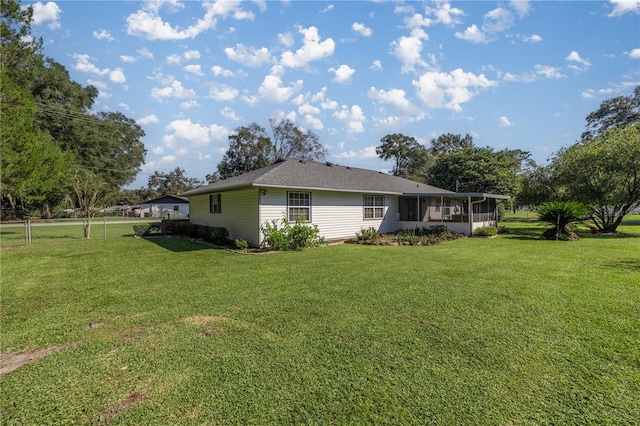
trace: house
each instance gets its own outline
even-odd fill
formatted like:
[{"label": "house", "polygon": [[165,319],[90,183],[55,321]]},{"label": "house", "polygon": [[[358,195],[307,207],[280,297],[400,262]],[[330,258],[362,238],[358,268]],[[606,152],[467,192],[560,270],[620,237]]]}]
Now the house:
[{"label": "house", "polygon": [[181,196],[166,195],[141,203],[139,209],[139,217],[169,218],[170,219],[185,218],[189,217],[189,199]]},{"label": "house", "polygon": [[285,217],[293,223],[300,215],[307,221],[318,226],[321,235],[328,240],[353,238],[360,229],[372,227],[382,233],[444,224],[451,230],[469,235],[478,227],[497,224],[496,200],[510,198],[505,196],[480,193],[457,193],[376,171],[296,159],[281,159],[269,166],[183,193],[189,198],[190,223],[227,228],[231,239],[244,238],[250,245],[259,246],[263,237],[261,229],[265,222],[278,221]]}]

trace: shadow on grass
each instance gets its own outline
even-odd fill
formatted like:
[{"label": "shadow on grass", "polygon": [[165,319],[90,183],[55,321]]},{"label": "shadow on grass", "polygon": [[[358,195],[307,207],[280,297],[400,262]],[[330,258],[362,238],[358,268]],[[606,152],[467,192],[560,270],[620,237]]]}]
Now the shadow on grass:
[{"label": "shadow on grass", "polygon": [[624,259],[622,260],[618,260],[606,263],[608,264],[605,265],[611,268],[618,270],[622,270],[632,272],[640,272],[640,260],[634,259]]},{"label": "shadow on grass", "polygon": [[187,252],[205,250],[221,250],[217,248],[206,244],[205,243],[195,242],[188,239],[180,238],[154,237],[145,237],[144,240],[154,244],[162,248],[175,252]]}]

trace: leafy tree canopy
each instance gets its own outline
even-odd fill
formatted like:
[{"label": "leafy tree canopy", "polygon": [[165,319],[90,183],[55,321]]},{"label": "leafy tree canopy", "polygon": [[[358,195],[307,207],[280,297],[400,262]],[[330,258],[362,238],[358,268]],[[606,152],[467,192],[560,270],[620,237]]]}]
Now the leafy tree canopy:
[{"label": "leafy tree canopy", "polygon": [[303,132],[288,119],[279,120],[269,119],[273,135],[273,139],[267,134],[264,128],[255,123],[249,125],[236,128],[235,133],[229,136],[229,146],[222,160],[217,166],[217,173],[213,175],[208,175],[207,180],[211,182],[220,179],[224,179],[264,167],[274,162],[280,157],[313,160],[324,160],[326,153],[326,148],[319,143],[317,135],[310,131]]},{"label": "leafy tree canopy", "polygon": [[163,173],[156,171],[148,180],[148,193],[144,199],[156,198],[165,195],[178,195],[191,189],[193,189],[204,184],[200,179],[187,177],[183,169],[176,167],[174,170],[168,173]]},{"label": "leafy tree canopy", "polygon": [[582,135],[582,140],[587,140],[592,139],[601,135],[608,130],[617,127],[623,127],[632,124],[636,124],[640,123],[640,86],[636,86],[632,95],[615,97],[604,101],[597,110],[591,113],[586,117],[587,123],[585,132]]},{"label": "leafy tree canopy", "polygon": [[431,144],[430,153],[436,156],[448,154],[456,151],[474,147],[473,137],[467,133],[463,138],[460,134],[454,134],[448,133],[446,134],[442,134],[437,138],[431,139],[430,144]]},{"label": "leafy tree canopy", "polygon": [[420,181],[424,181],[425,175],[429,160],[429,151],[413,137],[396,133],[398,134],[388,134],[381,139],[381,145],[376,147],[376,152],[381,159],[387,160],[394,159],[394,164],[392,171],[393,175]]}]

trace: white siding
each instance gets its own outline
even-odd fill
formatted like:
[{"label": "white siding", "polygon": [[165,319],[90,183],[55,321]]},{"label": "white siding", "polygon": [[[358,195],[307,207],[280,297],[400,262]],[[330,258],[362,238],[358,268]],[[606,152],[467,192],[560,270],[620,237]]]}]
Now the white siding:
[{"label": "white siding", "polygon": [[196,195],[190,197],[190,222],[195,224],[224,227],[229,231],[229,238],[234,239],[243,238],[251,245],[255,246],[259,245],[260,241],[258,206],[259,193],[257,188],[248,188],[250,189],[226,192],[221,192],[221,213],[217,214],[210,213],[209,198],[209,194]]},{"label": "white siding", "polygon": [[[168,214],[172,219],[179,218],[185,218],[189,216],[189,204],[183,203],[166,203],[154,204],[144,203],[140,205],[141,217],[146,217],[167,218]],[[178,206],[179,210],[174,210],[174,206]]]},{"label": "white siding", "polygon": [[[397,219],[397,196],[384,195],[385,213],[383,219],[364,220],[363,194],[325,191],[313,191],[293,190],[297,192],[311,192],[311,223],[317,225],[322,236],[327,239],[334,239],[353,238],[357,232],[363,228],[374,227],[380,232],[389,232],[397,230],[399,226]],[[267,221],[279,220],[285,217],[287,209],[287,190],[268,188],[266,194],[261,196],[260,217],[260,226]]]}]

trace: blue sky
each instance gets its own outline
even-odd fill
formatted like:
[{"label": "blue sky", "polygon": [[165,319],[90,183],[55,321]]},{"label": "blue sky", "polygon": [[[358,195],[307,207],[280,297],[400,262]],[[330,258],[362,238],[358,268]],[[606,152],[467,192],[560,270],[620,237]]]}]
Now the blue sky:
[{"label": "blue sky", "polygon": [[268,129],[268,118],[287,117],[300,127],[315,132],[328,151],[327,161],[388,172],[392,165],[375,157],[375,148],[388,133],[404,133],[425,143],[443,133],[472,134],[477,145],[530,151],[535,162],[544,164],[555,151],[576,141],[584,129],[586,115],[597,109],[603,100],[631,93],[640,82],[640,0],[582,1],[329,1],[163,1],[67,1],[27,3],[35,7],[33,34],[44,39],[44,53],[67,67],[73,80],[100,89],[94,111],[119,111],[136,120],[145,130],[146,162],[131,188],[144,187],[153,171],[168,172],[179,166],[191,177],[202,179],[215,170],[228,145],[228,135],[238,127],[255,122]]}]

